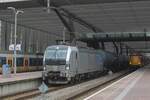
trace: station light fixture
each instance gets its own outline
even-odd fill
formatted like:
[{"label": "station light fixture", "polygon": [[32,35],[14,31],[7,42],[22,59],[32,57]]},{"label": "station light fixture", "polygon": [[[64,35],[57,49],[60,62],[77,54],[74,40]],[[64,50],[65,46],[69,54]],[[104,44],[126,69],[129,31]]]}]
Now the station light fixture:
[{"label": "station light fixture", "polygon": [[17,37],[16,32],[17,34],[17,15],[20,13],[24,13],[24,11],[20,10],[15,9],[17,8],[12,7],[8,7],[8,9],[12,10],[14,12],[15,16],[15,27],[14,31],[15,29],[14,37],[15,41],[14,39],[14,73],[15,75],[17,71],[16,58],[17,54],[16,50],[16,46],[17,42],[16,44]]}]

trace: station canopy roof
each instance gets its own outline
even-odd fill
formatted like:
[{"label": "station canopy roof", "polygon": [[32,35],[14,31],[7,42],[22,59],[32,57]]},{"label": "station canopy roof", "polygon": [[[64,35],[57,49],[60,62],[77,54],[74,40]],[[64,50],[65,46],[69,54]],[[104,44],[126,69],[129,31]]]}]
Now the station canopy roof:
[{"label": "station canopy roof", "polygon": [[[87,33],[92,33],[93,31],[91,27],[90,29],[91,26],[97,29],[99,33],[102,32],[143,32],[144,30],[149,31],[150,27],[150,0],[50,0],[50,5],[53,6],[62,8],[74,14],[78,18],[83,20],[90,25],[89,27],[85,27],[85,25],[78,23],[81,21],[74,21],[73,25],[75,30],[76,34]],[[18,16],[18,23],[21,25],[45,31],[45,32],[61,34],[64,28],[64,26],[59,18],[56,13],[52,10],[48,14],[46,10],[47,0],[0,0],[0,18],[1,20],[5,20],[9,22],[14,22],[14,17],[12,11],[8,10],[7,7],[15,7],[24,11],[24,13]]]}]

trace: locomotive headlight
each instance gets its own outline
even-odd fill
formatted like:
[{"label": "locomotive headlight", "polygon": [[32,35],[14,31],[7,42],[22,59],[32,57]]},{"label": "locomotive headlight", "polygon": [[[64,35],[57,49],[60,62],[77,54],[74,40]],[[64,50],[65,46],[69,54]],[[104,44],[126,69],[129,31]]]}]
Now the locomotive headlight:
[{"label": "locomotive headlight", "polygon": [[65,68],[66,66],[66,70],[69,70],[70,69],[70,65],[68,64],[66,64]]},{"label": "locomotive headlight", "polygon": [[44,66],[43,70],[45,71],[46,70],[46,66]]},{"label": "locomotive headlight", "polygon": [[138,62],[138,64],[141,64],[141,62]]},{"label": "locomotive headlight", "polygon": [[67,70],[71,69],[67,66],[66,69]]}]

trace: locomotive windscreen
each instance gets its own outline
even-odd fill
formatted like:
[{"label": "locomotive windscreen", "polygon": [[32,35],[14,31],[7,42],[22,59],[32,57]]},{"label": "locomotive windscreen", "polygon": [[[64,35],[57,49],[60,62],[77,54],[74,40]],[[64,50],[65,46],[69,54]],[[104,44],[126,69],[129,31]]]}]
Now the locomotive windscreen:
[{"label": "locomotive windscreen", "polygon": [[58,49],[50,48],[46,50],[45,55],[45,64],[48,65],[65,65],[66,63],[67,49],[60,49],[62,48]]}]

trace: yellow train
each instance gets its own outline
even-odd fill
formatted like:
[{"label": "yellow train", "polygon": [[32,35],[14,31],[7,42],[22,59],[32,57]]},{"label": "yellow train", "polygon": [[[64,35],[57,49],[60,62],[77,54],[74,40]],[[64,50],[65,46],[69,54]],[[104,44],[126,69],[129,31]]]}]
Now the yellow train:
[{"label": "yellow train", "polygon": [[[43,55],[39,55],[33,54],[35,55],[31,54],[17,54],[17,63],[16,61],[17,65],[17,72],[24,72],[37,71],[42,70],[43,60]],[[4,64],[8,64],[10,66],[11,70],[12,73],[13,71],[13,54],[0,54],[0,73],[2,73],[2,65]]]},{"label": "yellow train", "polygon": [[142,55],[137,53],[134,53],[130,55],[129,58],[129,63],[130,67],[143,67],[144,65],[144,60]]}]

